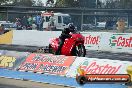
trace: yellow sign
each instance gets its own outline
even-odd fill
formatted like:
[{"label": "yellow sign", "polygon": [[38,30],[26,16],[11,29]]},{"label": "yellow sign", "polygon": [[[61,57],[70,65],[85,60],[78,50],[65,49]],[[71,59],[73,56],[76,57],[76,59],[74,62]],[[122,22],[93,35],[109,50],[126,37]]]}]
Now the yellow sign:
[{"label": "yellow sign", "polygon": [[15,57],[4,56],[0,56],[0,67],[13,67],[13,63],[17,60],[16,59]]},{"label": "yellow sign", "polygon": [[131,79],[132,82],[132,65],[127,67],[127,73],[130,75]]},{"label": "yellow sign", "polygon": [[13,35],[13,31],[10,31],[4,34],[0,35],[0,44],[12,44]]}]

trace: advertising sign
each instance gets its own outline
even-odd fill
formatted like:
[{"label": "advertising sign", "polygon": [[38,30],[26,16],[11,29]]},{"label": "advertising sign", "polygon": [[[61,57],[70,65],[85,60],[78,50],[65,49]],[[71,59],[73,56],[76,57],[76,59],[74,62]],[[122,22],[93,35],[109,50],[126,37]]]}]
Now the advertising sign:
[{"label": "advertising sign", "polygon": [[70,56],[66,56],[60,55],[56,56],[51,54],[30,54],[26,59],[24,63],[21,64],[20,69],[20,70],[31,71],[36,72],[47,73],[52,74],[65,75],[71,64],[72,64],[76,57]]},{"label": "advertising sign", "polygon": [[129,34],[112,34],[109,39],[109,46],[113,49],[111,50],[117,51],[115,50],[127,52],[132,52],[132,36]]},{"label": "advertising sign", "polygon": [[119,52],[123,52],[132,53],[132,34],[130,33],[116,33],[102,32],[98,33],[92,32],[82,32],[82,33],[85,37],[85,48],[91,50],[97,50],[106,51]]},{"label": "advertising sign", "polygon": [[9,51],[5,50],[2,51],[1,49],[0,54],[0,67],[3,68],[17,69],[22,62],[24,61],[26,57],[29,53],[25,52]]},{"label": "advertising sign", "polygon": [[79,57],[77,58],[76,59],[74,63],[73,63],[68,72],[66,75],[68,77],[75,77],[78,72],[77,71],[78,67],[79,68],[83,69],[86,74],[127,74],[127,70],[126,72],[127,66],[129,66],[131,63],[132,65],[132,63],[125,61],[113,60],[103,59],[89,58],[85,58]]},{"label": "advertising sign", "polygon": [[0,67],[3,68],[9,68],[13,67],[13,65],[16,60],[16,58],[15,57],[5,56],[0,56]]},{"label": "advertising sign", "polygon": [[85,45],[86,49],[98,50],[101,37],[101,34],[99,33],[83,33],[82,33],[84,37],[85,35]]},{"label": "advertising sign", "polygon": [[126,83],[130,83],[131,82],[130,77],[130,75],[126,74],[87,74],[83,75],[77,75],[76,78],[77,83],[83,85],[81,84],[90,83],[101,83],[105,84],[112,83],[121,83],[119,84],[123,83],[122,84]]}]

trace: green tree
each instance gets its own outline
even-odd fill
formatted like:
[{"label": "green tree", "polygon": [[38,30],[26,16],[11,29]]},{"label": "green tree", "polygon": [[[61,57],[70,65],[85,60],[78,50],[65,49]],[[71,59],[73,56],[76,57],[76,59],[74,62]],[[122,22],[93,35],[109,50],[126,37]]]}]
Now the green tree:
[{"label": "green tree", "polygon": [[44,2],[43,4],[42,0],[34,0],[33,2],[33,6],[44,6]]},{"label": "green tree", "polygon": [[13,1],[12,5],[19,6],[33,6],[34,2],[34,0],[11,0]]},{"label": "green tree", "polygon": [[0,21],[4,20],[5,22],[6,18],[6,14],[4,13],[0,13]]},{"label": "green tree", "polygon": [[0,0],[0,5],[5,5],[13,3],[12,2],[12,0]]},{"label": "green tree", "polygon": [[96,0],[57,0],[56,3],[56,5],[54,6],[59,7],[82,7],[95,8],[96,6]]},{"label": "green tree", "polygon": [[55,6],[58,7],[65,7],[65,0],[57,0]]},{"label": "green tree", "polygon": [[9,5],[22,6],[32,6],[34,4],[34,0],[0,0],[0,5]]},{"label": "green tree", "polygon": [[104,0],[106,1],[102,3],[106,3],[105,6],[105,8],[132,8],[132,0]]},{"label": "green tree", "polygon": [[120,0],[120,8],[132,8],[132,0]]}]

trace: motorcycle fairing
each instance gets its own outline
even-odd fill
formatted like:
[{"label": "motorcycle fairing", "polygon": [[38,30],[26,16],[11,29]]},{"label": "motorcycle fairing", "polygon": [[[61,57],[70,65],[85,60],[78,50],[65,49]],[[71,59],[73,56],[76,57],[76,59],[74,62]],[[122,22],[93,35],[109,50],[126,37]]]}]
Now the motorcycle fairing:
[{"label": "motorcycle fairing", "polygon": [[69,55],[71,55],[71,50],[72,52],[73,47],[75,44],[75,40],[71,38],[67,38],[67,40],[66,38],[63,46],[61,50],[61,54],[64,55],[64,54]]}]

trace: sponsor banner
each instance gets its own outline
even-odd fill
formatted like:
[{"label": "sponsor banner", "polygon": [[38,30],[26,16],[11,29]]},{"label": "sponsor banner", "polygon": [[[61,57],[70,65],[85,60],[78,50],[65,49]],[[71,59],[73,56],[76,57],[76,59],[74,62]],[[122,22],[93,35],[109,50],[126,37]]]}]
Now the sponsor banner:
[{"label": "sponsor banner", "polygon": [[132,53],[132,34],[130,33],[116,33],[102,32],[98,33],[92,32],[81,32],[85,37],[85,48],[91,50],[97,50],[106,51],[119,52],[123,52]]},{"label": "sponsor banner", "polygon": [[24,52],[10,51],[6,51],[1,54],[3,55],[0,55],[0,67],[3,68],[16,69],[19,67],[19,66],[25,59],[28,54],[29,53]]},{"label": "sponsor banner", "polygon": [[71,65],[70,69],[69,69],[67,74],[65,75],[68,77],[75,77],[78,72],[77,73],[77,69],[85,62],[85,60],[90,62],[91,61],[97,58],[88,58],[84,57],[78,58],[78,56],[72,65]]},{"label": "sponsor banner", "polygon": [[19,70],[30,71],[44,73],[54,74],[61,75],[65,75],[69,68],[71,64],[72,64],[76,57],[71,56],[67,56],[59,55],[58,56],[51,54],[30,54],[26,59],[24,63],[22,63],[19,69]]},{"label": "sponsor banner", "polygon": [[83,85],[81,84],[90,83],[105,83],[103,84],[112,83],[120,83],[121,84],[128,83],[132,80],[130,80],[130,75],[126,74],[86,74],[84,75],[77,75],[76,78],[77,83]]},{"label": "sponsor banner", "polygon": [[83,36],[85,36],[85,48],[87,49],[98,50],[101,37],[101,33],[94,33],[82,32]]},{"label": "sponsor banner", "polygon": [[130,34],[124,34],[126,33],[122,34],[116,34],[118,33],[114,34],[110,34],[112,35],[108,38],[109,42],[109,47],[111,47],[113,51],[119,51],[128,52],[132,52],[132,35]]},{"label": "sponsor banner", "polygon": [[100,42],[98,50],[105,51],[112,51],[111,47],[109,47],[109,39],[112,33],[102,33],[101,36]]},{"label": "sponsor banner", "polygon": [[0,44],[12,44],[13,32],[14,31],[10,31],[4,34],[0,35]]},{"label": "sponsor banner", "polygon": [[13,68],[15,61],[16,63],[16,58],[15,57],[7,56],[0,56],[0,68]]},{"label": "sponsor banner", "polygon": [[73,63],[68,72],[66,75],[68,77],[75,77],[78,72],[77,71],[77,70],[80,66],[80,68],[85,70],[83,71],[87,74],[127,74],[127,71],[126,70],[128,66],[132,64],[132,62],[125,61],[113,60],[103,59],[89,58],[85,58],[79,57],[77,58],[76,59],[74,63]]}]

